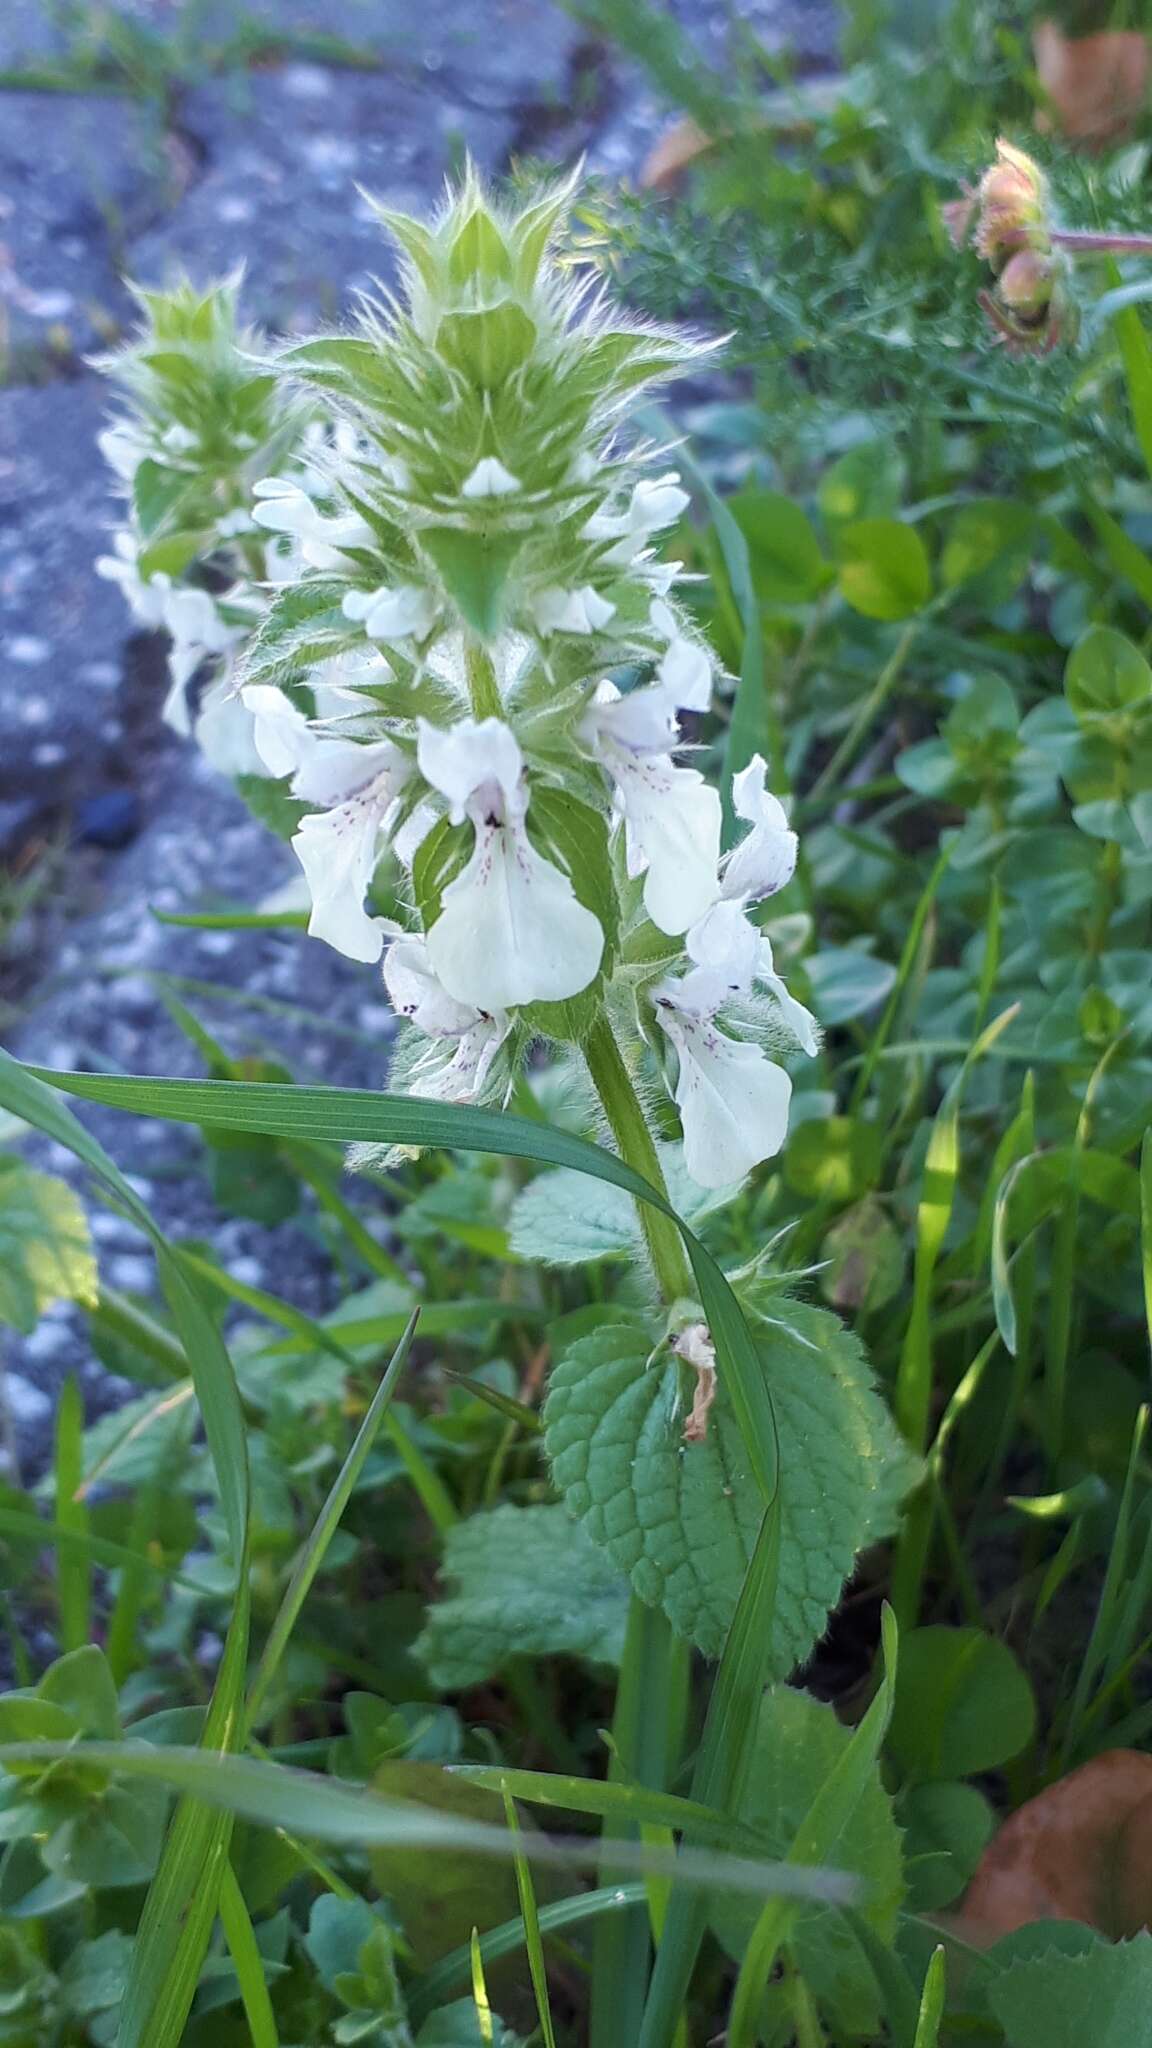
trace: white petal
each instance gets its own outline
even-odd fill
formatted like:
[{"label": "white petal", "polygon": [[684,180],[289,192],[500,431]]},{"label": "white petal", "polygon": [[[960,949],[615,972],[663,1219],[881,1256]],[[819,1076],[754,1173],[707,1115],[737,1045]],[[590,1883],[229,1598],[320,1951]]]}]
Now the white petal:
[{"label": "white petal", "polygon": [[744,913],[742,905],[735,901],[717,901],[687,933],[686,947],[689,957],[697,967],[708,969],[720,978],[729,996],[750,994],[761,963],[761,935]]},{"label": "white petal", "polygon": [[522,486],[519,478],[513,475],[497,458],[489,456],[481,459],[461,486],[461,497],[472,499],[502,496],[518,492]]},{"label": "white petal", "polygon": [[498,786],[505,807],[514,805],[523,767],[521,750],[510,727],[494,717],[479,721],[468,717],[446,731],[418,718],[418,768],[430,785],[448,800],[452,822],[462,822],[472,794],[490,784]]},{"label": "white petal", "polygon": [[770,940],[761,936],[757,977],[772,993],[788,1028],[806,1054],[814,1058],[819,1050],[818,1022],[808,1008],[791,995],[782,979],[775,971]]},{"label": "white petal", "polygon": [[305,816],[292,842],[306,877],[313,904],[308,931],[352,959],[371,963],[380,957],[384,941],[383,921],[366,915],[362,901],[374,873],[382,814],[379,798],[371,788],[343,805]]},{"label": "white petal", "polygon": [[448,994],[434,973],[425,940],[417,935],[405,935],[391,944],[385,957],[383,979],[392,1006],[396,1013],[409,1019],[428,1035],[434,1037],[459,1037],[480,1020],[474,1006],[461,1004]]},{"label": "white petal", "polygon": [[416,853],[433,826],[437,823],[439,814],[430,804],[421,801],[417,803],[403,823],[396,827],[392,835],[392,848],[397,858],[405,868],[410,870]]},{"label": "white petal", "polygon": [[603,953],[603,934],[597,919],[577,898],[568,877],[533,849],[522,826],[481,823],[477,824],[476,845],[466,869],[444,890],[441,912],[427,937],[432,967],[447,990],[460,1001],[489,1012],[535,1001],[557,1001],[577,994],[594,979]]},{"label": "white petal", "polygon": [[401,585],[394,588],[383,586],[371,593],[354,590],[345,594],[342,604],[343,614],[352,620],[362,622],[369,637],[379,639],[398,639],[413,636],[424,638],[435,622],[436,608],[429,591],[414,585]]},{"label": "white petal", "polygon": [[294,774],[315,742],[305,715],[278,689],[270,685],[249,684],[241,692],[243,703],[252,717],[254,743],[264,767],[272,777],[280,778]]},{"label": "white petal", "polygon": [[663,931],[674,935],[685,931],[700,919],[718,894],[717,867],[720,846],[721,812],[719,797],[695,770],[676,768],[665,755],[634,756],[615,749],[606,763],[617,784],[626,820],[630,873],[645,873],[644,904],[650,918]]},{"label": "white petal", "polygon": [[598,631],[615,615],[615,605],[600,596],[590,584],[571,591],[555,587],[542,591],[535,600],[533,609],[536,622],[542,632],[549,633],[556,631],[585,635]]},{"label": "white petal", "polygon": [[756,1046],[727,1038],[714,1024],[688,1019],[673,1009],[657,1006],[659,1021],[678,1052],[679,1072],[674,1096],[681,1113],[687,1172],[703,1187],[718,1187],[739,1181],[759,1162],[776,1154],[786,1140],[791,1089],[790,1077]]},{"label": "white petal", "polygon": [[431,1041],[428,1055],[417,1062],[408,1077],[409,1092],[420,1097],[452,1102],[474,1102],[483,1088],[494,1060],[511,1027],[511,1020],[501,1011],[492,1016],[479,1017],[460,1037],[450,1058],[444,1059],[445,1040]]},{"label": "white petal", "polygon": [[723,879],[724,896],[739,896],[758,901],[783,889],[795,871],[798,849],[797,835],[791,830],[782,804],[766,787],[766,765],[759,754],[733,778],[733,804],[738,816],[749,822],[751,829],[729,855]]},{"label": "white petal", "polygon": [[658,682],[676,706],[699,711],[707,710],[711,701],[712,665],[703,646],[679,636],[673,640],[657,669]]},{"label": "white petal", "polygon": [[114,472],[123,482],[131,482],[140,463],[147,451],[147,443],[135,433],[128,423],[109,426],[97,434],[97,446]]},{"label": "white petal", "polygon": [[634,531],[642,533],[655,532],[674,524],[691,503],[688,494],[680,487],[677,474],[673,472],[663,478],[645,481],[638,484],[632,494],[629,518]]},{"label": "white petal", "polygon": [[637,753],[667,753],[677,740],[678,730],[674,705],[659,685],[636,689],[624,696],[611,681],[603,681],[597,687],[585,727],[594,744],[602,736]]},{"label": "white petal", "polygon": [[234,685],[230,666],[202,696],[195,723],[195,738],[209,764],[218,774],[233,779],[242,776],[262,777],[268,772],[254,741],[253,718]]}]

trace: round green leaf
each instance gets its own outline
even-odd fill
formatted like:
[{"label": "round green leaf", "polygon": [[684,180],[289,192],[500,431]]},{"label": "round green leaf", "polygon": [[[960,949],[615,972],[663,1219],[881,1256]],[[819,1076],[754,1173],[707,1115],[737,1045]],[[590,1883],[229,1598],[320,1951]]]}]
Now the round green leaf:
[{"label": "round green leaf", "polygon": [[928,603],[932,593],[931,569],[924,544],[917,530],[895,519],[870,518],[856,521],[844,528],[837,538],[840,590],[849,604],[865,616],[882,621],[896,621],[912,615]]},{"label": "round green leaf", "polygon": [[888,1736],[889,1750],[906,1776],[913,1780],[960,1778],[999,1766],[1019,1754],[1031,1738],[1035,1724],[1035,1702],[1029,1680],[1009,1647],[974,1627],[931,1626],[912,1631],[902,1639],[893,1717]]}]

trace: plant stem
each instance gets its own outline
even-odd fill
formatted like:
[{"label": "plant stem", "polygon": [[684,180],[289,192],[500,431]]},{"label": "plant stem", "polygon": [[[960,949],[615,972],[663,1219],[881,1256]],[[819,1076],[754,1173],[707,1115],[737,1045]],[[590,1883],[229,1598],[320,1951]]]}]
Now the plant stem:
[{"label": "plant stem", "polygon": [[[584,1042],[583,1049],[588,1068],[621,1157],[661,1193],[668,1194],[663,1173],[644,1110],[608,1019],[602,1015]],[[671,1219],[644,1202],[636,1205],[660,1293],[666,1306],[695,1294],[695,1286],[679,1231]]]},{"label": "plant stem", "polygon": [[862,703],[849,729],[804,799],[802,811],[814,804],[829,790],[837,786],[877,714],[898,681],[923,622],[918,618],[907,623],[872,690]]},{"label": "plant stem", "polygon": [[1075,253],[1152,254],[1152,236],[1145,235],[1056,229],[1049,232],[1049,240],[1053,245]]},{"label": "plant stem", "polygon": [[[660,1789],[670,1781],[678,1757],[688,1685],[689,1648],[675,1636],[663,1611],[650,1609],[633,1594],[613,1723],[614,1757],[610,1775]],[[641,1908],[602,1922],[596,1934],[589,2048],[635,2048],[647,1999],[651,1949],[649,1914]],[[589,1071],[621,1157],[663,1194],[667,1189],[649,1123],[610,1022],[602,1015],[582,1047]],[[645,1203],[636,1205],[660,1295],[666,1307],[694,1293],[694,1282],[678,1230],[669,1218]],[[617,1830],[606,1828],[601,1883],[614,1882],[610,1845]]]},{"label": "plant stem", "polygon": [[479,720],[491,717],[503,719],[504,711],[493,663],[486,649],[479,642],[468,642],[465,651],[466,674],[473,715]]}]

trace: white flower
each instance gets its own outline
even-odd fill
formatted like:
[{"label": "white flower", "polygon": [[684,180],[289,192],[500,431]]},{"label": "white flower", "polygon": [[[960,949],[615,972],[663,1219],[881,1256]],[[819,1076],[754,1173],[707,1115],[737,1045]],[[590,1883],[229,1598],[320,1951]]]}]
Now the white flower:
[{"label": "white flower", "polygon": [[761,933],[755,979],[770,990],[789,1029],[805,1053],[810,1057],[815,1057],[819,1049],[816,1019],[806,1006],[790,994],[783,980],[775,971],[771,941]]},{"label": "white flower", "polygon": [[584,729],[614,783],[625,822],[627,869],[631,876],[645,875],[644,902],[649,917],[663,931],[675,935],[694,925],[718,894],[717,869],[720,848],[721,812],[719,797],[697,771],[675,766],[668,750],[676,731],[667,694],[659,685],[622,697],[611,683],[600,684]]},{"label": "white flower", "polygon": [[226,622],[211,594],[193,586],[170,587],[165,593],[162,620],[172,639],[168,661],[170,684],[162,715],[173,729],[186,736],[192,731],[192,720],[187,697],[188,685],[206,658],[222,656],[243,637],[247,628]]},{"label": "white flower", "polygon": [[140,545],[130,532],[124,528],[114,535],[112,543],[113,554],[99,556],[95,563],[96,573],[106,580],[117,583],[134,619],[145,629],[153,630],[165,624],[165,605],[171,585],[170,576],[161,574],[146,580],[139,573]]},{"label": "white flower", "polygon": [[722,899],[712,906],[686,936],[685,948],[692,965],[680,979],[665,986],[664,994],[674,1000],[678,1009],[703,1020],[713,1016],[728,1002],[748,999],[758,986],[768,989],[790,1034],[810,1057],[818,1052],[817,1022],[808,1008],[792,996],[776,971],[771,941],[746,917],[743,899]]},{"label": "white flower", "polygon": [[535,850],[526,831],[527,796],[519,744],[503,721],[468,719],[445,731],[418,720],[418,760],[423,777],[448,800],[450,817],[457,823],[466,818],[474,825],[475,847],[465,869],[444,889],[440,913],[426,937],[431,968],[451,996],[488,1014],[535,1001],[558,1001],[577,994],[595,977],[603,953],[603,933],[595,916],[578,899],[568,877]]},{"label": "white flower", "polygon": [[131,483],[140,464],[149,450],[147,441],[135,431],[128,422],[118,422],[104,429],[97,435],[98,447],[115,474],[125,483]]},{"label": "white flower", "polygon": [[657,669],[658,684],[665,690],[678,707],[699,711],[707,710],[711,700],[712,664],[705,649],[700,644],[678,635],[670,644]]},{"label": "white flower", "polygon": [[297,541],[302,561],[321,570],[345,566],[345,551],[349,548],[367,548],[373,544],[372,530],[360,516],[353,512],[329,517],[323,514],[299,483],[276,476],[259,480],[253,487],[255,499],[252,516],[256,523],[274,532],[289,534]]},{"label": "white flower", "polygon": [[503,1010],[490,1015],[451,997],[433,971],[425,939],[404,934],[393,943],[385,957],[384,982],[394,1010],[411,1021],[434,1042],[407,1076],[411,1092],[448,1101],[474,1101],[482,1090],[495,1057],[511,1028],[511,1021]]},{"label": "white flower", "polygon": [[266,777],[270,773],[255,745],[253,717],[236,688],[230,664],[203,694],[195,718],[194,735],[197,743],[212,768],[220,775],[232,779],[242,776]]},{"label": "white flower", "polygon": [[642,481],[637,484],[632,494],[628,518],[631,531],[643,534],[659,531],[672,525],[679,519],[690,503],[689,495],[680,487],[678,473],[671,472],[661,478]]},{"label": "white flower", "polygon": [[364,911],[364,898],[376,866],[381,835],[388,830],[401,789],[411,774],[410,760],[390,740],[362,743],[318,734],[304,716],[279,690],[267,685],[247,685],[241,694],[243,703],[253,718],[255,748],[272,776],[290,776],[293,795],[325,807],[304,817],[292,841],[307,880],[313,905],[308,930],[354,960],[377,961],[384,943],[384,924]]},{"label": "white flower", "polygon": [[755,1165],[779,1152],[786,1138],[792,1082],[783,1068],[771,1062],[759,1047],[727,1037],[714,1020],[688,1015],[674,1003],[675,985],[668,985],[656,994],[657,1018],[677,1053],[678,1067],[675,1096],[682,1122],[686,1168],[691,1178],[704,1187],[719,1187],[742,1180]]},{"label": "white flower", "polygon": [[722,881],[723,895],[757,901],[778,892],[790,881],[797,865],[798,836],[791,830],[782,804],[766,787],[766,764],[759,754],[733,778],[733,801],[737,816],[749,823],[751,829],[729,855]]},{"label": "white flower", "polygon": [[615,615],[615,605],[600,596],[590,584],[575,590],[552,587],[540,592],[534,602],[533,613],[538,629],[545,634],[559,631],[573,634],[588,635],[597,632]]},{"label": "white flower", "polygon": [[436,604],[430,592],[416,585],[401,585],[393,588],[382,586],[373,592],[348,591],[341,604],[344,615],[353,621],[362,622],[369,638],[391,641],[411,637],[424,638],[431,630],[436,620]]},{"label": "white flower", "polygon": [[520,479],[515,476],[495,457],[488,456],[480,459],[460,488],[460,495],[467,499],[479,499],[507,495],[517,492],[522,488]]}]

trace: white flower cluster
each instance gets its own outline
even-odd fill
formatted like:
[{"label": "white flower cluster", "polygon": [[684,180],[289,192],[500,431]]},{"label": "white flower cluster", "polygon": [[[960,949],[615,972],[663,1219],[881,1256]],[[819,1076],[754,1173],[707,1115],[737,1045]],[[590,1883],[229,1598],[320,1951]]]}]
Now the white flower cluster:
[{"label": "white flower cluster", "polygon": [[[680,565],[659,560],[654,543],[688,508],[677,474],[650,475],[651,452],[628,445],[620,430],[638,391],[697,357],[701,345],[618,317],[550,258],[549,242],[571,196],[560,190],[515,214],[497,206],[470,175],[433,227],[386,217],[406,256],[405,299],[365,310],[356,331],[287,347],[275,365],[290,403],[303,385],[329,422],[247,486],[246,586],[219,599],[138,575],[130,538],[107,563],[141,618],[160,618],[173,634],[173,696],[204,652],[224,663],[214,690],[243,722],[262,768],[305,810],[292,839],[311,898],[310,932],[357,961],[380,960],[392,1006],[412,1027],[399,1069],[410,1092],[463,1102],[499,1095],[534,1038],[581,1043],[599,1019],[665,1069],[682,1119],[688,1170],[702,1185],[727,1186],[782,1146],[792,1083],[773,1052],[817,1049],[813,1018],[787,991],[749,910],[790,881],[797,843],[758,757],[735,780],[732,805],[745,833],[723,857],[721,797],[684,755],[680,718],[709,712],[716,663],[674,595]],[[410,913],[401,924],[380,915],[372,890],[386,849]],[[249,591],[264,613],[246,650],[231,636]]]}]

